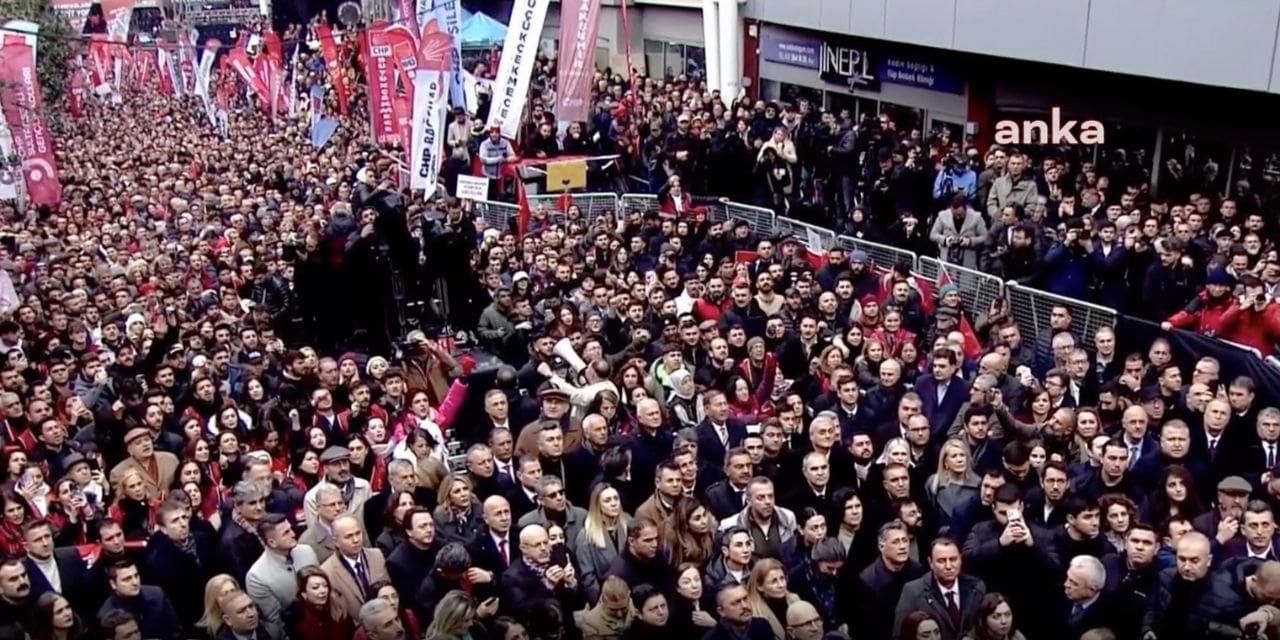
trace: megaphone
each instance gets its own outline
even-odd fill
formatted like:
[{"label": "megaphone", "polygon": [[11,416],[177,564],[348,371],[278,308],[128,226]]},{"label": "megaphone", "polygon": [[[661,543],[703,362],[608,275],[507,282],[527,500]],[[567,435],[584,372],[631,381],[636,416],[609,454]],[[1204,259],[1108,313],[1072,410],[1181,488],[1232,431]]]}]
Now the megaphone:
[{"label": "megaphone", "polygon": [[587,364],[582,359],[576,352],[569,338],[562,338],[553,346],[553,354],[559,357],[570,366],[575,375],[580,375],[587,368]]}]

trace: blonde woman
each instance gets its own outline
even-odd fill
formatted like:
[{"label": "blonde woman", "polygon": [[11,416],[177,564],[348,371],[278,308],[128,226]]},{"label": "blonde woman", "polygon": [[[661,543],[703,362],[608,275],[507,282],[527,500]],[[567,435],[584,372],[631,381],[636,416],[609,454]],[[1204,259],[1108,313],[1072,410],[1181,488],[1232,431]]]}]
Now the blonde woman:
[{"label": "blonde woman", "polygon": [[935,510],[942,518],[942,522],[951,522],[956,513],[980,493],[981,479],[973,470],[969,446],[961,439],[953,438],[945,441],[940,450],[937,471],[926,480],[925,487],[926,493]]},{"label": "blonde woman", "polygon": [[477,618],[490,618],[497,612],[498,600],[494,597],[478,605],[470,594],[460,590],[452,590],[444,595],[434,609],[431,622],[424,635],[426,640],[472,640],[471,629]]},{"label": "blonde woman", "polygon": [[437,498],[437,506],[433,514],[436,530],[443,542],[457,541],[469,547],[473,544],[484,527],[481,507],[474,494],[471,482],[465,477],[459,474],[450,473],[444,477],[439,486]]},{"label": "blonde woman", "polygon": [[748,599],[754,616],[765,620],[770,625],[777,640],[785,640],[786,636],[784,624],[786,619],[786,609],[790,604],[799,600],[798,596],[787,589],[786,568],[777,559],[767,558],[756,563],[747,582]]},{"label": "blonde woman", "polygon": [[578,625],[584,640],[618,640],[624,637],[633,619],[631,596],[631,589],[625,581],[616,576],[610,576],[603,581],[599,603],[581,615]]},{"label": "blonde woman", "polygon": [[574,546],[580,572],[579,580],[589,603],[594,603],[599,597],[601,583],[613,562],[625,548],[630,519],[622,510],[620,494],[617,489],[606,483],[600,483],[592,492],[583,529],[579,532]]},{"label": "blonde woman", "polygon": [[240,585],[235,578],[227,574],[219,574],[210,579],[206,584],[204,592],[204,614],[197,623],[196,626],[205,630],[209,637],[216,637],[223,625],[222,614],[218,604],[220,598],[240,590]]}]

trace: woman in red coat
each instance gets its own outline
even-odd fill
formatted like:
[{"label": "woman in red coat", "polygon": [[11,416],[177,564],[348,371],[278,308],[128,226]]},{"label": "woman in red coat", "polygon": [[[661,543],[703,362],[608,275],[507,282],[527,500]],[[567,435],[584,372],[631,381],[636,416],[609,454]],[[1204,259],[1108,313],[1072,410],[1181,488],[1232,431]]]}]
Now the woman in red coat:
[{"label": "woman in red coat", "polygon": [[355,632],[355,625],[350,615],[342,608],[337,599],[331,597],[331,587],[328,577],[318,566],[308,566],[299,570],[297,575],[298,591],[298,598],[286,614],[285,618],[290,631],[289,637],[295,640],[327,640],[352,637]]}]

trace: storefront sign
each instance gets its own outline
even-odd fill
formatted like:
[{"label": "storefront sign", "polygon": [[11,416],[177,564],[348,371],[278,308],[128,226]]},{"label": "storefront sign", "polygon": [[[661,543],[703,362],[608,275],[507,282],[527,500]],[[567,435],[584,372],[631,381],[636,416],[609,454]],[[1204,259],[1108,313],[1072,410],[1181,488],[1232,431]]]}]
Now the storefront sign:
[{"label": "storefront sign", "polygon": [[880,81],[876,74],[869,51],[863,47],[842,43],[822,42],[819,71],[821,76],[826,82],[874,91],[878,90]]},{"label": "storefront sign", "polygon": [[884,82],[955,94],[964,94],[964,82],[961,77],[936,64],[899,56],[885,56],[878,61],[876,74],[878,78]]},{"label": "storefront sign", "polygon": [[762,57],[765,61],[814,70],[820,69],[820,58],[822,46],[817,40],[809,40],[798,37],[794,38],[784,38],[764,30],[760,43]]}]

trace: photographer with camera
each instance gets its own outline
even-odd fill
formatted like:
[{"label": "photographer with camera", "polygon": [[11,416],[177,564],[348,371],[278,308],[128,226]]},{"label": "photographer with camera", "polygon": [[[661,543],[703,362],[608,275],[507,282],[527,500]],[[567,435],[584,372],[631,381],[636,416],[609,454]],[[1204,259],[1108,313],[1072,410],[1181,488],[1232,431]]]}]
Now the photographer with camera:
[{"label": "photographer with camera", "polygon": [[948,156],[944,161],[943,171],[939,172],[935,179],[933,189],[933,198],[937,206],[945,206],[958,194],[964,196],[969,208],[976,208],[977,202],[977,175],[970,167],[968,163],[963,157],[955,156]]},{"label": "photographer with camera", "polygon": [[1280,308],[1266,291],[1266,287],[1262,280],[1252,273],[1244,273],[1238,279],[1238,283],[1243,290],[1233,305],[1222,314],[1218,337],[1260,350],[1263,354],[1270,354],[1280,339]]},{"label": "photographer with camera", "polygon": [[1090,232],[1079,219],[1066,222],[1060,241],[1047,252],[1043,266],[1044,284],[1049,292],[1073,299],[1084,299],[1088,291],[1090,280],[1090,264],[1089,257],[1093,250],[1093,242]]},{"label": "photographer with camera", "polygon": [[981,215],[969,206],[966,197],[958,192],[952,197],[948,208],[939,212],[935,218],[929,237],[937,243],[939,254],[943,260],[971,269],[979,269],[978,261],[979,251],[987,234],[986,224]]}]

